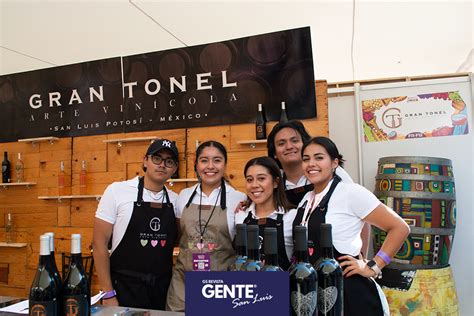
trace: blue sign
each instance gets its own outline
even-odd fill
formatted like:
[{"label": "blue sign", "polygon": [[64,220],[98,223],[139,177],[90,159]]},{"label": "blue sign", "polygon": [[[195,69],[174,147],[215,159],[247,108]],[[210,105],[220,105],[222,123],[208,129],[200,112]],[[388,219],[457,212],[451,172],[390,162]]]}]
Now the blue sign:
[{"label": "blue sign", "polygon": [[289,276],[288,272],[186,272],[185,281],[185,307],[187,316],[236,315],[257,315],[288,316],[290,312],[289,299]]}]

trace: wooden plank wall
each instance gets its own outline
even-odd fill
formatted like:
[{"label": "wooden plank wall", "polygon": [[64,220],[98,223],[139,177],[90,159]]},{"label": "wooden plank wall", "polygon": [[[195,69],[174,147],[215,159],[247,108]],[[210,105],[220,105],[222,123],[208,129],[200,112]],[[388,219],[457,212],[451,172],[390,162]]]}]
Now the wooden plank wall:
[{"label": "wooden plank wall", "polygon": [[[82,254],[90,254],[94,216],[98,203],[95,199],[72,200],[38,200],[38,196],[53,196],[58,195],[57,179],[61,160],[65,162],[66,181],[64,194],[79,194],[79,177],[82,159],[87,162],[87,185],[85,194],[101,195],[109,183],[131,178],[138,174],[142,174],[141,161],[149,143],[145,141],[125,143],[119,148],[116,143],[104,143],[103,140],[147,136],[154,136],[168,138],[176,141],[179,149],[180,177],[195,178],[194,165],[196,144],[212,139],[223,143],[228,151],[228,158],[227,174],[232,183],[238,190],[245,192],[243,172],[244,165],[250,158],[267,155],[266,144],[257,144],[256,148],[236,143],[240,140],[250,140],[255,138],[254,124],[234,125],[121,134],[115,134],[69,138],[62,138],[52,144],[45,142],[36,144],[15,142],[9,143],[0,143],[0,153],[7,151],[13,168],[18,152],[21,152],[25,167],[25,180],[38,183],[30,188],[16,187],[0,188],[0,242],[5,241],[5,221],[7,213],[12,213],[15,243],[27,243],[26,247],[14,248],[0,246],[0,266],[4,272],[8,272],[8,282],[0,282],[0,295],[27,297],[39,257],[39,235],[52,230],[55,234],[56,261],[61,272],[61,252],[69,253],[70,247],[70,236],[73,232],[82,234]],[[305,120],[304,124],[311,135],[328,135],[328,114],[327,83],[323,81],[316,81],[317,109],[318,119]],[[194,183],[176,183],[170,188],[176,192]],[[92,287],[93,293],[98,293],[99,287],[95,275]],[[266,125],[268,133],[276,122],[271,122]]]}]

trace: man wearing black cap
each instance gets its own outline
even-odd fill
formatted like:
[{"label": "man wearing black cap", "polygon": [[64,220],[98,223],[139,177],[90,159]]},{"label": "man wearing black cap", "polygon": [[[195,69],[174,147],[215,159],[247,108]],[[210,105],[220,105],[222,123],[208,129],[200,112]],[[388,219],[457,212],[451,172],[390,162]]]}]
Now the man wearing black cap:
[{"label": "man wearing black cap", "polygon": [[[103,299],[103,305],[115,305],[164,310],[169,284],[171,279],[173,262],[172,257],[173,248],[178,237],[179,224],[176,218],[175,206],[177,194],[168,190],[165,186],[166,181],[176,172],[178,165],[178,151],[174,142],[166,139],[157,139],[149,147],[143,159],[144,177],[136,177],[130,180],[114,183],[108,186],[101,199],[95,217],[93,237],[94,256],[96,269],[101,287],[106,293]],[[110,256],[108,249],[110,239],[112,244]]]}]

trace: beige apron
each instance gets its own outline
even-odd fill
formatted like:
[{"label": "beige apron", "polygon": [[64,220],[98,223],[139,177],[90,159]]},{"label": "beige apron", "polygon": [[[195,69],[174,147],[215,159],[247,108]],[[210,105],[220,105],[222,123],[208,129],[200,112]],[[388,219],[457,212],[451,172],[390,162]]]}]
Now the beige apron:
[{"label": "beige apron", "polygon": [[[228,227],[227,218],[227,209],[223,211],[218,201],[203,236],[203,243],[201,251],[197,247],[200,242],[199,205],[193,204],[183,210],[182,216],[180,222],[181,230],[182,234],[180,240],[180,252],[177,259],[168,293],[167,299],[166,310],[179,312],[183,312],[185,308],[185,278],[184,273],[188,271],[193,271],[193,259],[192,254],[197,253],[206,252],[210,253],[211,271],[226,271],[228,267],[235,259],[235,252],[232,246],[232,242]],[[201,230],[206,224],[213,209],[214,205],[202,205],[201,210]]]}]

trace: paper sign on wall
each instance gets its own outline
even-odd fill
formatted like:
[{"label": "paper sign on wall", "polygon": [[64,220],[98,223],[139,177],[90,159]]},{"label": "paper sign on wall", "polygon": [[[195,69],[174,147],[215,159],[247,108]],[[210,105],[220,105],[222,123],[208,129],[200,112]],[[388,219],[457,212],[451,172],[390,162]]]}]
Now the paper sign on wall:
[{"label": "paper sign on wall", "polygon": [[370,142],[444,136],[464,135],[469,133],[467,107],[458,90],[449,92],[421,94],[413,96],[402,96],[379,99],[363,100],[362,105],[363,129],[365,141]]}]

